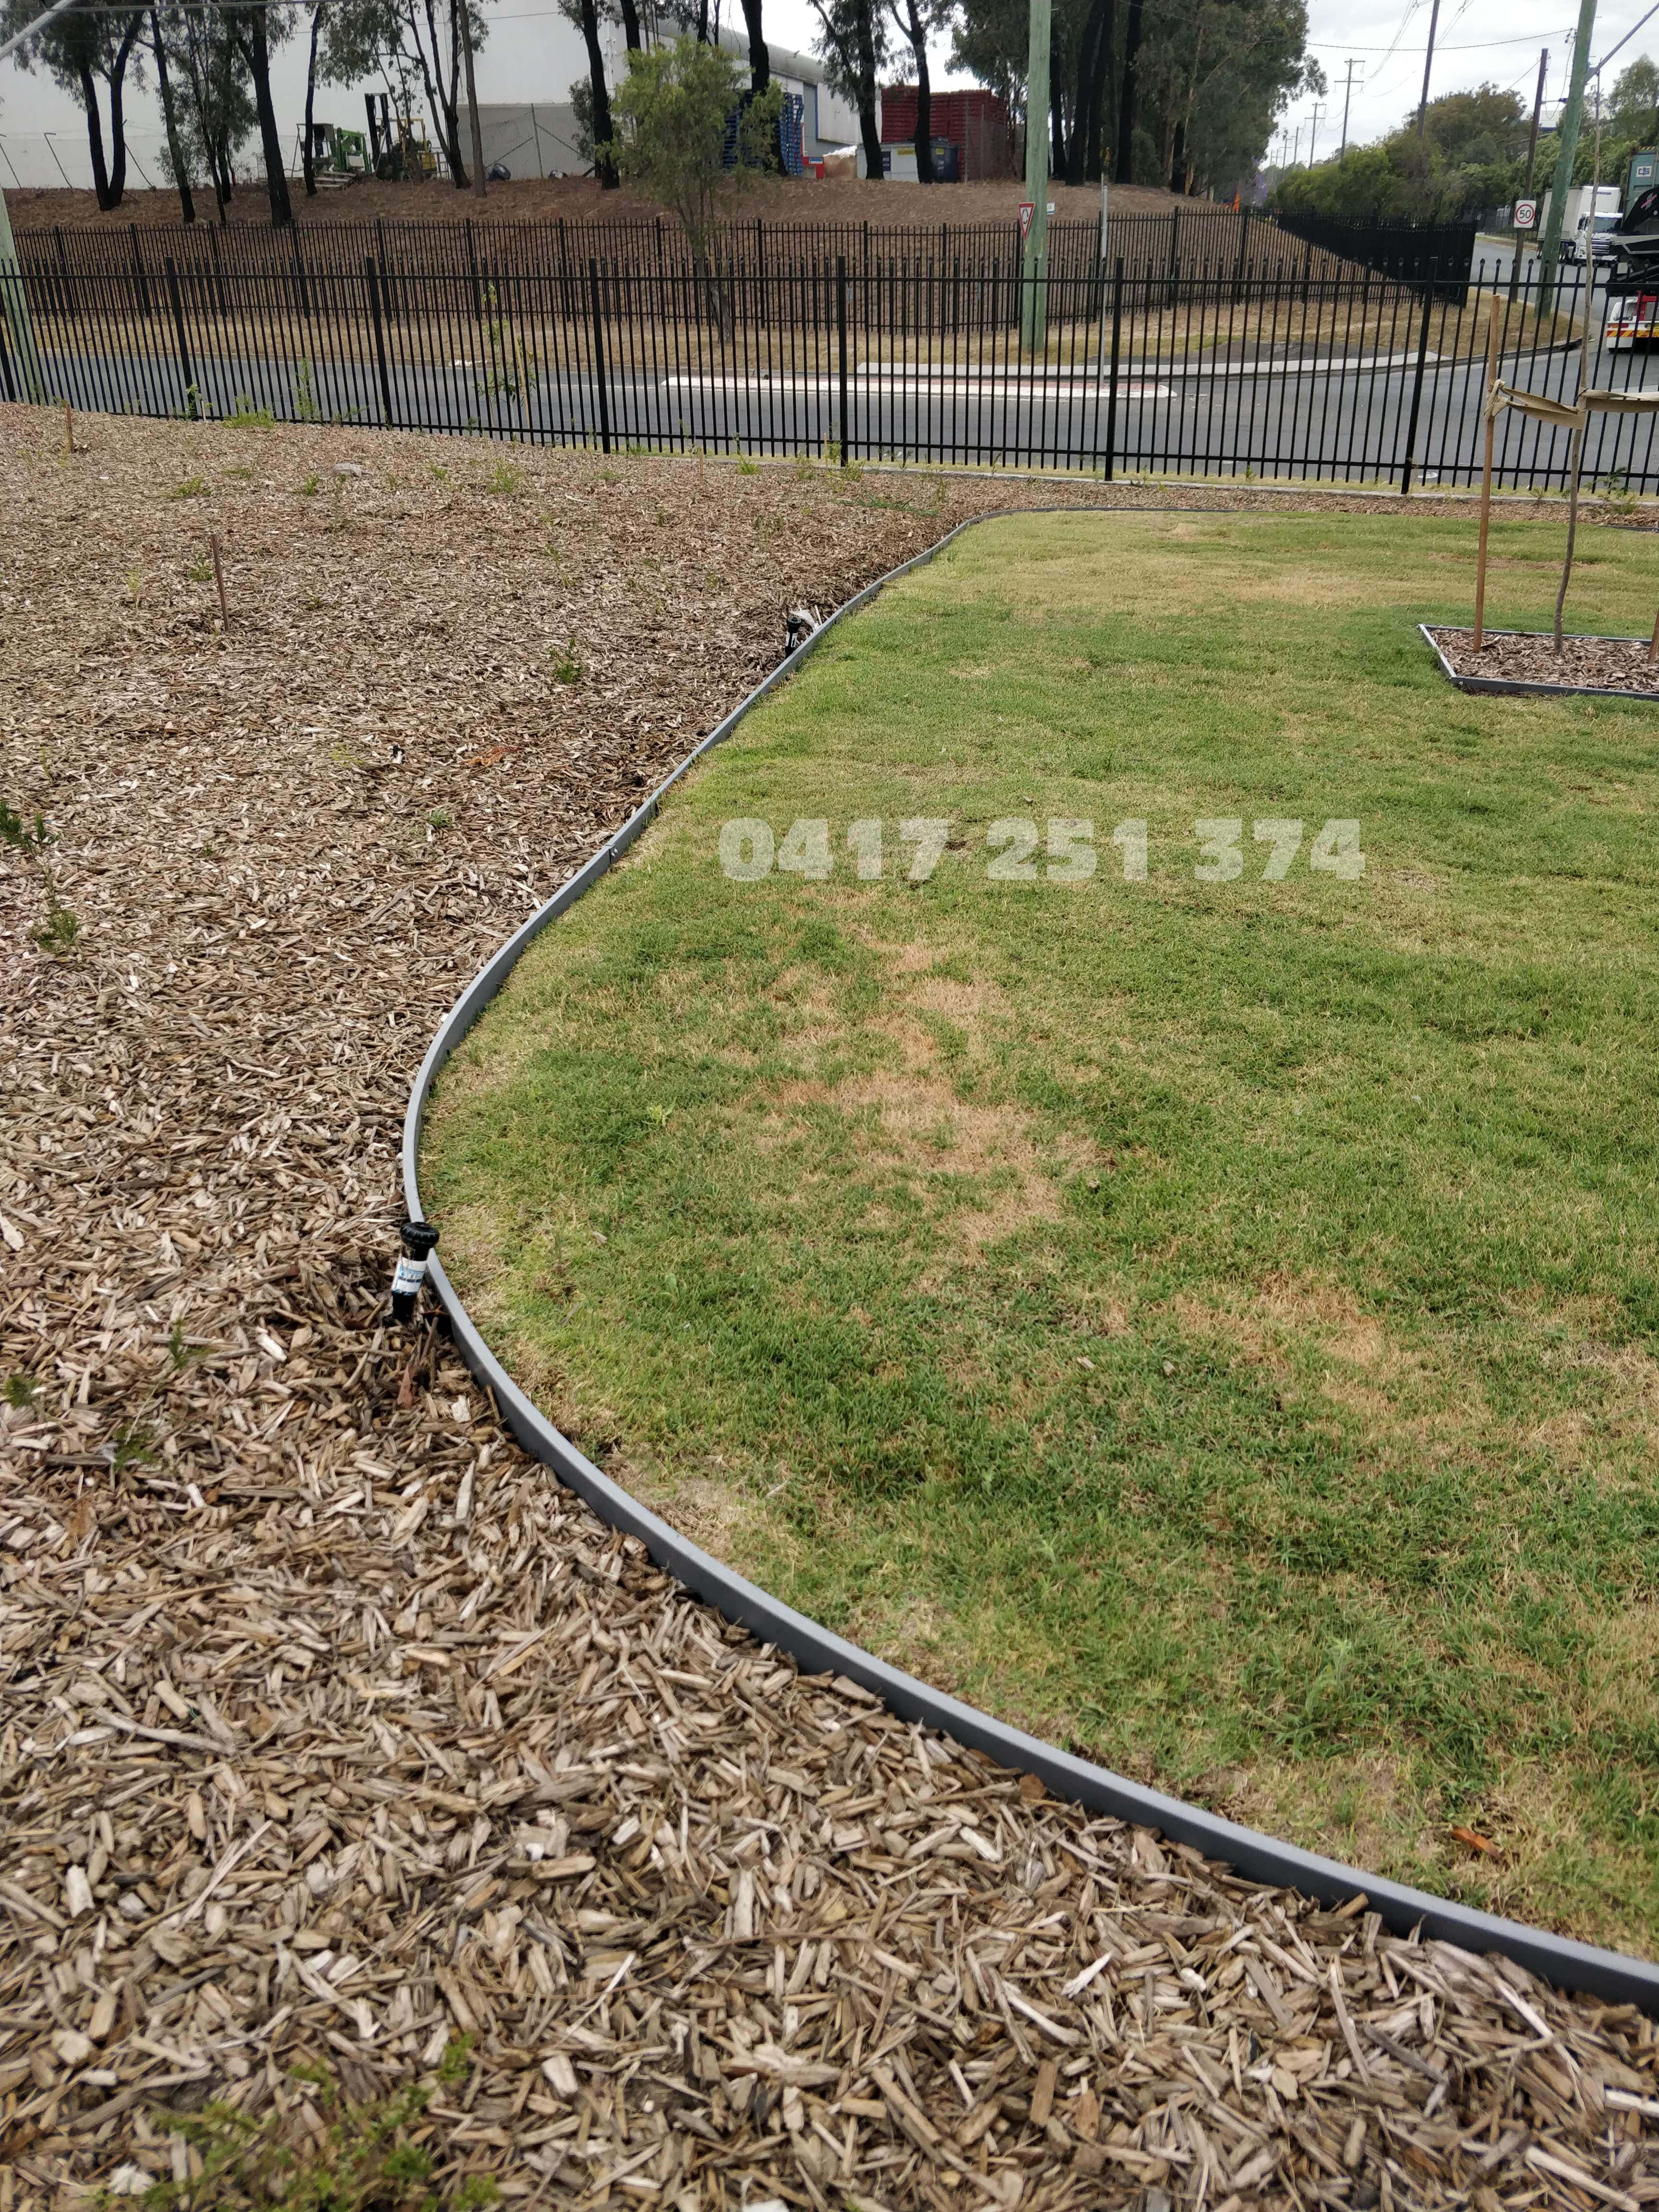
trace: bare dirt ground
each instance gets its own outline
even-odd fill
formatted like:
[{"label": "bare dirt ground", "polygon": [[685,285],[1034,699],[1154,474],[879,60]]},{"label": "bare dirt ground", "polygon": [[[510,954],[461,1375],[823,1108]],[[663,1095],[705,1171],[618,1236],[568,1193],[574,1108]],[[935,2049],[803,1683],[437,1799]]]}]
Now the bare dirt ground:
[{"label": "bare dirt ground", "polygon": [[[193,2172],[164,2118],[219,2097],[303,2148],[321,2101],[289,2069],[319,2060],[356,2101],[422,2080],[446,2203],[464,2173],[491,2173],[511,2202],[603,2206],[1113,2207],[1637,2205],[1657,2203],[1656,2032],[1634,2013],[1558,1998],[1516,1968],[1383,1935],[1375,1917],[1261,1889],[896,1723],[847,1683],[808,1679],[683,1594],[521,1457],[434,1329],[387,1326],[401,1105],[429,1031],[473,968],[777,655],[786,606],[831,604],[967,514],[1013,502],[1170,503],[1170,493],[600,459],[372,434],[83,420],[69,458],[58,417],[0,410],[0,696],[5,1114],[0,1130],[0,2212]],[[207,532],[221,537],[232,623],[218,629]]]},{"label": "bare dirt ground", "polygon": [[[591,179],[534,179],[491,185],[483,202],[443,182],[391,185],[371,180],[307,199],[297,181],[292,188],[296,222],[307,225],[345,222],[460,222],[464,221],[606,222],[654,220],[662,211],[657,204],[624,190],[605,192]],[[763,181],[733,207],[739,219],[805,224],[958,225],[1016,220],[1024,185],[1013,179],[938,186],[847,179]],[[173,191],[127,190],[119,209],[101,214],[92,192],[61,189],[8,191],[14,228],[82,228],[98,229],[179,223],[180,202]],[[1186,200],[1151,187],[1113,187],[1112,207],[1120,213],[1163,213],[1177,205],[1214,212],[1209,201]],[[269,228],[270,209],[262,184],[241,185],[226,211],[234,224]],[[1099,189],[1052,185],[1057,218],[1094,220],[1099,212]],[[215,219],[210,191],[197,196],[198,222]]]}]

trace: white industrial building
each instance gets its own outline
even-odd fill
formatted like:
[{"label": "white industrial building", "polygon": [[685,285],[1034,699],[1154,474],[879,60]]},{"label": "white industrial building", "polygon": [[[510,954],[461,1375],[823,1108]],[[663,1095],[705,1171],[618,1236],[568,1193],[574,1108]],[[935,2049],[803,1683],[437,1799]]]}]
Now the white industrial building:
[{"label": "white industrial building", "polygon": [[[550,21],[545,35],[547,75],[563,88],[560,97],[545,102],[500,103],[480,100],[479,113],[486,167],[501,164],[516,179],[580,174],[588,167],[577,150],[574,116],[568,98],[568,88],[588,75],[586,47],[580,29],[562,16]],[[771,78],[802,101],[803,149],[808,158],[853,144],[860,135],[856,109],[825,82],[823,64],[813,57],[788,50],[768,40]],[[607,21],[600,27],[607,84],[613,89],[627,72],[626,48],[621,27]],[[745,35],[722,25],[718,33],[720,46],[748,64],[749,46]],[[468,145],[469,111],[462,111],[462,145]]]}]

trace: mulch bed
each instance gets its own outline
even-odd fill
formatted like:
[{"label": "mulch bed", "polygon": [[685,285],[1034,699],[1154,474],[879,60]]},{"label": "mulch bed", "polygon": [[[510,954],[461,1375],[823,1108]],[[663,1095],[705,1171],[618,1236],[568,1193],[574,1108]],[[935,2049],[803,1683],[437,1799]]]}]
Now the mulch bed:
[{"label": "mulch bed", "polygon": [[[1517,1968],[1389,1936],[1366,1910],[1333,1914],[1075,1808],[888,1715],[847,1682],[809,1679],[680,1591],[519,1453],[434,1329],[387,1327],[402,1102],[430,1031],[471,971],[777,656],[787,606],[830,605],[971,511],[1086,489],[599,459],[368,434],[83,421],[69,459],[55,417],[0,410],[0,796],[50,842],[0,849],[6,960],[0,1167],[0,2212],[190,2171],[161,2116],[221,2096],[301,2139],[316,2113],[289,2069],[319,2058],[356,2100],[424,2079],[443,2182],[489,2172],[511,2201],[589,2205],[1161,2206],[1657,2203],[1656,2033],[1633,2012],[1552,1996]],[[217,629],[207,530],[222,537],[233,626]],[[454,2036],[472,2039],[459,2080],[433,2071]]]},{"label": "mulch bed", "polygon": [[1559,656],[1549,633],[1486,633],[1480,653],[1474,653],[1473,629],[1447,628],[1430,631],[1457,676],[1565,690],[1659,697],[1659,667],[1649,664],[1649,641],[1565,634]]}]

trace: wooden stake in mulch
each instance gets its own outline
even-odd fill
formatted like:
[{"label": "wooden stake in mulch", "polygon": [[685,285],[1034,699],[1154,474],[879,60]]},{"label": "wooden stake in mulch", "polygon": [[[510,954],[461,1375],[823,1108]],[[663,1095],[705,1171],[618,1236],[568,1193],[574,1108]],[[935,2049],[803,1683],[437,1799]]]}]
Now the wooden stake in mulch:
[{"label": "wooden stake in mulch", "polygon": [[1656,612],[1648,659],[1650,665],[1659,665],[1659,612]]},{"label": "wooden stake in mulch", "polygon": [[64,450],[66,456],[72,456],[75,451],[72,427],[72,409],[70,401],[66,398],[63,401],[64,419]]},{"label": "wooden stake in mulch", "polygon": [[221,609],[222,627],[227,632],[228,629],[228,611],[222,567],[219,538],[216,532],[210,532],[210,539],[215,578]]},{"label": "wooden stake in mulch", "polygon": [[1487,564],[1491,492],[1493,465],[1499,338],[1499,301],[1495,293],[1489,302],[1486,385],[1485,404],[1485,445],[1477,563],[1474,649],[1477,654],[1484,648],[1484,611]]}]

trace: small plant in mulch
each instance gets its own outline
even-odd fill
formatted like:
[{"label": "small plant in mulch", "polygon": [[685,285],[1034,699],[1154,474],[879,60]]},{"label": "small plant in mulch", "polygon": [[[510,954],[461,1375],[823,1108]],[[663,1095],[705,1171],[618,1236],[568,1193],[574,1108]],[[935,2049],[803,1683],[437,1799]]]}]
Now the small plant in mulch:
[{"label": "small plant in mulch", "polygon": [[80,921],[59,899],[52,876],[46,863],[45,853],[52,839],[42,814],[37,810],[32,822],[4,802],[0,802],[0,845],[20,852],[33,866],[41,883],[46,906],[46,920],[31,933],[33,941],[52,957],[63,957],[71,951],[79,936]]},{"label": "small plant in mulch", "polygon": [[198,476],[191,476],[173,488],[169,495],[177,501],[207,495],[210,488],[205,479]]},{"label": "small plant in mulch", "polygon": [[[253,2117],[226,2100],[214,2100],[196,2115],[161,2111],[154,2118],[186,2145],[191,2172],[179,2179],[134,2186],[141,2169],[124,2169],[114,2186],[120,2195],[137,2197],[145,2212],[471,2212],[500,2201],[495,2179],[475,2172],[447,2184],[437,2178],[437,2159],[425,2140],[434,2130],[425,2117],[432,2092],[414,2084],[363,2104],[343,2097],[325,2066],[302,2063],[292,2074],[308,2093],[302,2102]],[[464,2043],[452,2043],[438,2070],[441,2084],[465,2077],[469,2064]],[[107,2191],[99,2201],[106,2212],[115,2201]]]},{"label": "small plant in mulch", "polygon": [[582,666],[575,653],[574,640],[572,636],[561,656],[557,648],[550,648],[550,653],[555,656],[552,672],[556,681],[568,685],[580,683],[583,673]]}]

